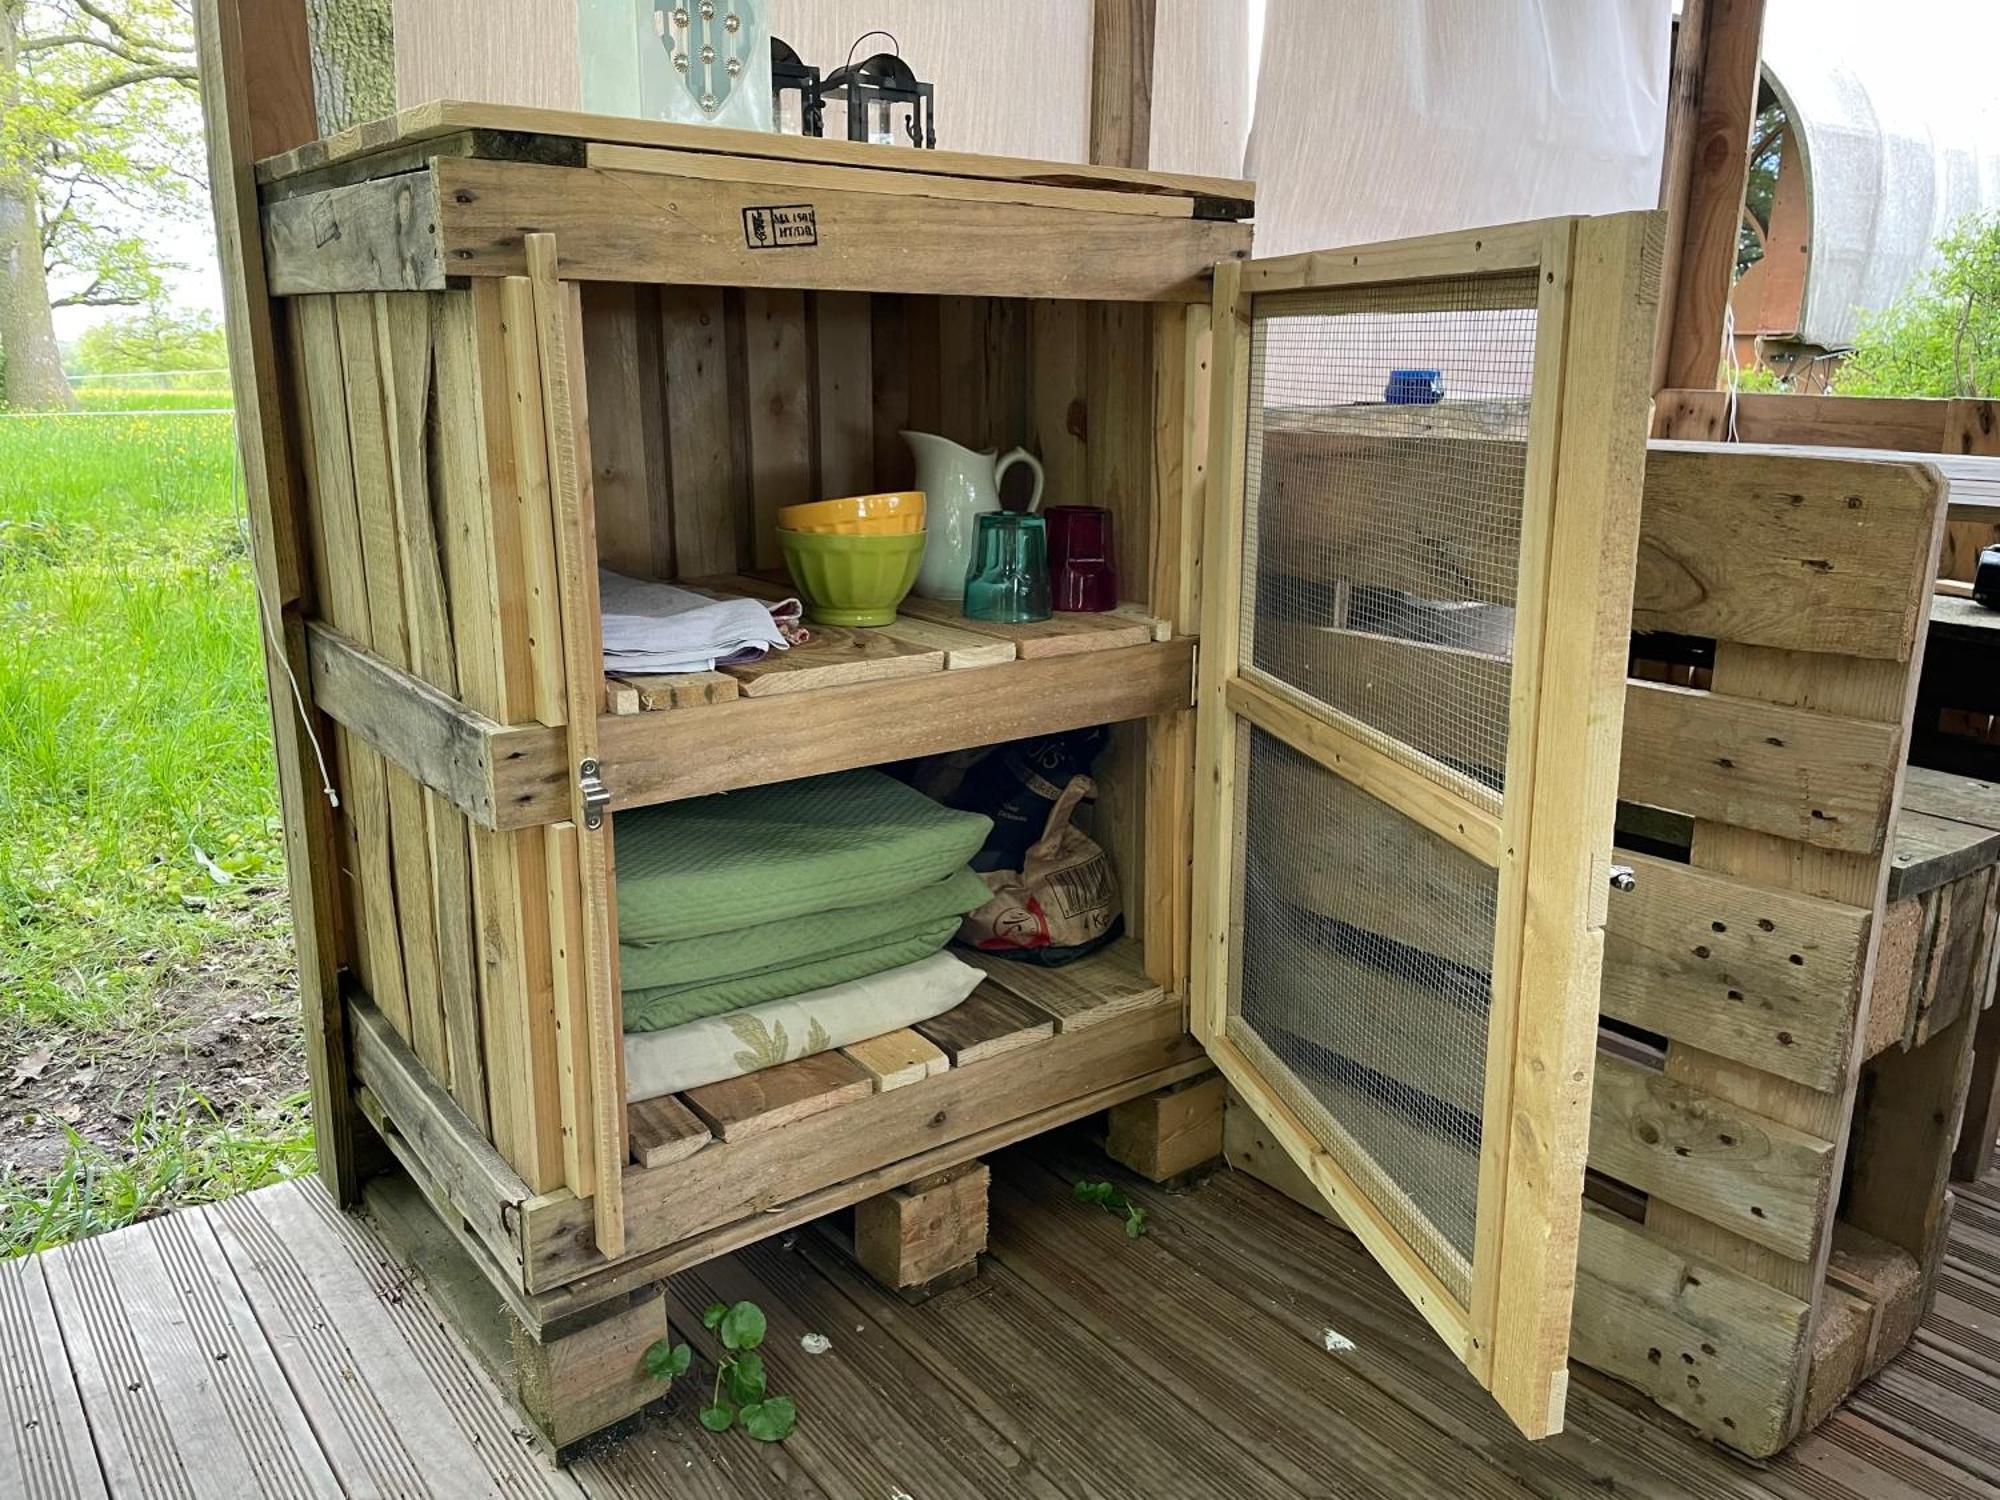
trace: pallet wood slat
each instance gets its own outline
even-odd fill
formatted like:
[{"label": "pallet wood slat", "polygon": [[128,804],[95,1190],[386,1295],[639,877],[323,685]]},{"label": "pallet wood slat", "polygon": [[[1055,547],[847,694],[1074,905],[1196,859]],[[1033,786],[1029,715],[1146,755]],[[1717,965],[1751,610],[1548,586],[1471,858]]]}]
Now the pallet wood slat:
[{"label": "pallet wood slat", "polygon": [[[522,225],[561,225],[566,246],[563,275],[574,280],[649,281],[842,291],[1193,301],[1207,295],[1203,278],[1216,262],[1242,255],[1248,236],[1239,224],[965,200],[944,216],[923,199],[835,189],[816,194],[817,243],[785,246],[781,255],[747,255],[745,210],[769,204],[769,187],[672,176],[651,171],[597,170],[441,158],[435,165],[436,235],[357,261],[300,263],[304,237],[287,237],[279,271],[302,289],[382,289],[441,284],[445,266],[455,275],[519,275]],[[371,225],[398,212],[389,189],[373,184],[328,192],[369,195],[356,209]],[[308,216],[320,194],[274,206],[290,219]]]},{"label": "pallet wood slat", "polygon": [[1788,1436],[1791,1407],[1811,1306],[1740,1273],[1681,1252],[1595,1204],[1585,1204],[1579,1262],[1574,1352],[1577,1359],[1629,1382],[1667,1408],[1748,1452],[1773,1452]]},{"label": "pallet wood slat", "polygon": [[1163,987],[1148,976],[1135,958],[1132,939],[1122,939],[1096,954],[1059,966],[1045,966],[968,949],[954,949],[956,955],[985,972],[990,982],[1052,1019],[1058,1033],[1079,1030],[1158,1003]]},{"label": "pallet wood slat", "polygon": [[[1809,457],[1786,451],[1658,442],[1650,444],[1634,612],[1634,628],[1720,638],[1746,644],[1904,660],[1914,647],[1923,601],[1909,590],[1909,578],[1931,546],[1934,500],[1930,479],[1916,463],[1869,463]],[[1717,494],[1729,496],[1729,526],[1716,526]]]},{"label": "pallet wood slat", "polygon": [[878,1093],[910,1085],[949,1070],[952,1060],[937,1046],[913,1030],[907,1028],[849,1044],[839,1050],[869,1075]]},{"label": "pallet wood slat", "polygon": [[1835,1150],[1832,1144],[1615,1056],[1598,1054],[1589,1159],[1597,1169],[1781,1253],[1807,1259],[1834,1189]]},{"label": "pallet wood slat", "polygon": [[780,1063],[728,1080],[687,1090],[682,1097],[690,1109],[724,1142],[736,1143],[781,1128],[874,1093],[874,1079],[865,1069],[836,1050]]},{"label": "pallet wood slat", "polygon": [[[621,1171],[627,1158],[620,1047],[620,1000],[616,992],[609,887],[611,850],[603,816],[585,801],[583,775],[597,759],[597,698],[602,670],[594,513],[588,464],[587,416],[580,373],[581,307],[573,288],[558,280],[555,237],[536,233],[525,242],[546,433],[556,573],[557,636],[543,643],[552,650],[560,640],[570,771],[570,823],[556,825],[548,834],[564,857],[573,846],[578,904],[570,947],[583,949],[568,987],[569,1012],[580,1034],[572,1046],[574,1169],[592,1184],[596,1235],[607,1256],[619,1256],[626,1240]],[[582,1143],[589,1141],[589,1167],[584,1167]],[[556,857],[551,867],[564,868],[566,858]]]},{"label": "pallet wood slat", "polygon": [[[395,419],[390,407],[394,377],[383,369],[383,331],[378,324],[378,305],[387,299],[345,296],[334,299],[359,528],[361,584],[368,598],[369,641],[397,670],[413,670],[412,633],[405,602],[405,572],[396,491],[401,480]],[[396,921],[403,952],[404,989],[413,1048],[436,1077],[447,1078],[441,972],[424,791],[403,767],[385,764],[389,805],[389,847],[396,888]]]},{"label": "pallet wood slat", "polygon": [[1830,1089],[1844,1072],[1861,993],[1871,916],[1867,910],[1733,880],[1693,867],[1634,853],[1620,853],[1635,874],[1635,888],[1610,896],[1601,1003],[1603,1014],[1676,1039],[1697,1042],[1811,1086]]},{"label": "pallet wood slat", "polygon": [[632,1161],[639,1166],[649,1168],[665,1166],[682,1159],[707,1145],[713,1138],[712,1129],[675,1096],[668,1095],[629,1104],[627,1115]]},{"label": "pallet wood slat", "polygon": [[1056,1021],[1034,1006],[990,982],[984,982],[959,1006],[937,1017],[916,1024],[912,1029],[946,1053],[956,1070],[1033,1045],[1055,1035]]},{"label": "pallet wood slat", "polygon": [[1719,692],[1635,682],[1628,689],[1620,796],[1818,847],[1866,854],[1880,851],[1888,831],[1889,795],[1900,761],[1901,732],[1895,723],[1736,697]]}]

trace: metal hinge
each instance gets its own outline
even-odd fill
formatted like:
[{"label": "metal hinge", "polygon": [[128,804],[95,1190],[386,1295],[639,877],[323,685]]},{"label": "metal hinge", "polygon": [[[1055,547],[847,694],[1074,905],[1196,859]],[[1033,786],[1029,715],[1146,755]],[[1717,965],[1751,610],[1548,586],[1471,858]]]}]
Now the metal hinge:
[{"label": "metal hinge", "polygon": [[1199,684],[1200,678],[1199,655],[1202,645],[1198,639],[1190,651],[1191,672],[1189,698],[1189,707],[1197,706],[1199,700]]},{"label": "metal hinge", "polygon": [[579,764],[578,777],[584,809],[584,824],[587,829],[596,830],[602,826],[605,810],[611,802],[611,795],[600,776],[600,764],[595,758],[586,758]]}]

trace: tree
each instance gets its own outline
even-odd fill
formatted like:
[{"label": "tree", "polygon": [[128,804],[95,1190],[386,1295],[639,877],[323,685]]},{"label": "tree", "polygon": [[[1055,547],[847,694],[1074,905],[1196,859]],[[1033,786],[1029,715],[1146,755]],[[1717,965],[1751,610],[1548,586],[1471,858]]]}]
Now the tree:
[{"label": "tree", "polygon": [[75,367],[90,374],[215,370],[227,367],[228,357],[223,330],[212,314],[202,309],[179,313],[157,298],[142,312],[95,325],[84,332],[76,344]]},{"label": "tree", "polygon": [[195,121],[196,80],[190,0],[0,0],[0,352],[6,360],[0,405],[35,408],[73,405],[56,346],[52,310],[62,306],[135,306],[159,295],[159,263],[142,232],[148,220],[193,210],[200,183]]},{"label": "tree", "polygon": [[1966,217],[1936,243],[1940,261],[1889,308],[1863,319],[1854,350],[1839,370],[1834,384],[1842,395],[1952,396],[2000,396],[2000,213]]}]

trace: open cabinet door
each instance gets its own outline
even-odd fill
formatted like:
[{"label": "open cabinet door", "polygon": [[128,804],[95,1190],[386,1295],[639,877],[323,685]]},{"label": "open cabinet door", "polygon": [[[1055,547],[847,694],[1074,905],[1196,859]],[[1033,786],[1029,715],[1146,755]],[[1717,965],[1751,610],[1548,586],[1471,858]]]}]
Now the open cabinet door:
[{"label": "open cabinet door", "polygon": [[1218,267],[1215,282],[1211,486],[1200,663],[1193,1027],[1232,1084],[1434,1327],[1530,1437],[1560,1430],[1586,1148],[1648,402],[1660,238],[1657,213],[1547,222]]}]

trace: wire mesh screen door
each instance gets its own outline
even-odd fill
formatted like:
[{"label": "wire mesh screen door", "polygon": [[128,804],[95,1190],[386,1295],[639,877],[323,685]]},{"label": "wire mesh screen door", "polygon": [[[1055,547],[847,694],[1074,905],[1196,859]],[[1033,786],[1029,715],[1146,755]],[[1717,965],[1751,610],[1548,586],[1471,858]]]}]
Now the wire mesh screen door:
[{"label": "wire mesh screen door", "polygon": [[1211,478],[1199,708],[1194,1028],[1242,1096],[1440,1333],[1531,1437],[1560,1430],[1576,1260],[1658,274],[1658,215],[1562,220],[1217,268]]}]

